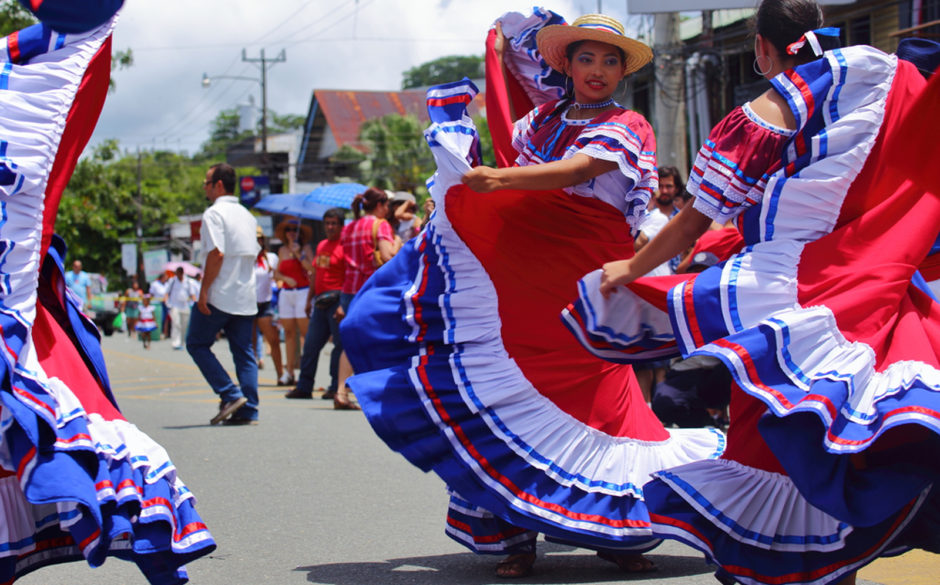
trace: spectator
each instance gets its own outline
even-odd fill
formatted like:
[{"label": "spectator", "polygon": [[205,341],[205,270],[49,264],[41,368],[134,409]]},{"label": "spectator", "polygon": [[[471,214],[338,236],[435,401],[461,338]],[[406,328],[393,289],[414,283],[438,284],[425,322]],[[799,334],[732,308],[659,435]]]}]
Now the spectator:
[{"label": "spectator", "polygon": [[314,284],[308,295],[305,308],[310,318],[303,350],[297,386],[284,396],[288,398],[311,399],[320,350],[332,336],[334,346],[331,353],[330,368],[330,385],[323,395],[323,399],[332,399],[336,396],[339,361],[342,350],[337,313],[345,277],[346,263],[340,236],[343,227],[344,213],[342,209],[332,208],[323,215],[323,224],[327,238],[318,243],[314,271]]},{"label": "spectator", "polygon": [[67,287],[78,297],[82,311],[88,310],[91,297],[91,280],[88,273],[84,272],[81,260],[74,260],[72,267],[72,271],[66,272],[65,279]]},{"label": "spectator", "polygon": [[[255,319],[256,331],[260,331],[263,338],[268,343],[275,368],[277,381],[281,379],[283,372],[282,358],[280,348],[280,336],[278,328],[274,324],[273,290],[275,283],[274,275],[278,264],[278,255],[266,249],[266,239],[260,225],[256,231],[258,243],[260,247],[255,264],[257,314]],[[259,369],[263,367],[263,353],[256,348],[252,355],[256,357]],[[258,336],[256,332],[251,336],[254,343],[258,344]]]},{"label": "spectator", "polygon": [[[203,214],[200,234],[204,252],[203,277],[196,310],[192,315],[187,337],[187,349],[214,392],[220,396],[219,412],[211,419],[210,424],[256,424],[258,417],[257,364],[252,351],[252,327],[257,309],[254,265],[259,249],[256,239],[257,221],[239,202],[234,193],[236,175],[232,166],[222,163],[208,168],[203,188],[211,205]],[[211,350],[217,334],[224,330],[231,351],[239,384],[235,385]]]},{"label": "spectator", "polygon": [[282,283],[278,298],[278,312],[279,322],[284,332],[286,357],[286,368],[276,383],[280,386],[291,386],[295,383],[294,372],[298,365],[302,341],[307,333],[308,318],[304,310],[310,283],[309,278],[313,271],[314,254],[309,242],[312,240],[312,229],[296,218],[286,218],[275,228],[275,236],[284,243],[278,251],[278,263],[273,276]]},{"label": "spectator", "polygon": [[410,240],[417,234],[420,229],[420,218],[416,216],[417,206],[415,196],[405,191],[394,192],[390,202],[390,207],[388,220],[392,226],[393,230],[402,243]]},{"label": "spectator", "polygon": [[125,324],[129,338],[136,330],[135,326],[139,317],[139,305],[144,293],[140,285],[136,275],[131,277],[130,285],[124,292],[122,303],[122,308],[125,318]]},{"label": "spectator", "polygon": [[192,279],[185,276],[183,266],[178,266],[175,271],[175,277],[169,281],[166,287],[167,292],[164,298],[164,305],[170,309],[171,341],[174,350],[182,350],[182,340],[186,332],[190,318],[192,305],[198,299],[198,287]]},{"label": "spectator", "polygon": [[[642,225],[634,247],[638,251],[651,241],[679,210],[675,205],[679,193],[684,192],[684,185],[678,170],[670,165],[658,168],[659,186],[654,198],[650,202],[650,213]],[[634,370],[646,402],[651,403],[654,388],[664,380],[669,363],[668,359],[634,364]],[[678,256],[661,264],[649,272],[647,276],[658,276],[674,274],[680,260]]]},{"label": "spectator", "polygon": [[[389,202],[386,192],[375,188],[369,188],[363,193],[356,196],[351,204],[355,221],[344,227],[341,233],[341,240],[346,262],[344,282],[340,300],[339,317],[344,316],[354,296],[378,267],[392,258],[396,251],[394,236],[390,225],[385,219],[388,215]],[[340,358],[338,386],[334,398],[334,408],[338,410],[358,409],[358,406],[349,401],[349,390],[345,385],[345,380],[354,373],[344,353]],[[362,211],[368,212],[360,218]]]},{"label": "spectator", "polygon": [[722,428],[727,425],[726,410],[730,402],[731,384],[731,376],[727,369],[717,357],[700,355],[694,355],[684,360],[678,361],[669,367],[663,380],[657,384],[652,401],[652,410],[666,427],[674,425],[680,428],[696,428],[710,426]]},{"label": "spectator", "polygon": [[152,332],[157,329],[157,326],[154,314],[155,310],[153,305],[151,305],[151,294],[144,294],[139,309],[139,317],[135,326],[135,330],[140,338],[145,349],[150,349]]},{"label": "spectator", "polygon": [[159,326],[159,330],[163,333],[168,317],[168,312],[165,304],[163,301],[166,295],[166,290],[168,277],[165,271],[161,271],[156,280],[151,283],[148,291],[152,298],[153,303],[161,308],[161,314]]}]

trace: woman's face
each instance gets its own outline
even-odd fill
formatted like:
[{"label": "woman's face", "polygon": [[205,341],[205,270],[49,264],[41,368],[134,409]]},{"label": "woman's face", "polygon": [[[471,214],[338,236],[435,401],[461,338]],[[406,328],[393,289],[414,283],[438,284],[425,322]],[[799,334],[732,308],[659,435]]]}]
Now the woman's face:
[{"label": "woman's face", "polygon": [[580,44],[573,54],[568,67],[568,74],[572,79],[576,101],[583,103],[595,103],[607,100],[615,91],[619,82],[623,78],[624,66],[618,48],[608,44],[594,41],[587,41]]}]

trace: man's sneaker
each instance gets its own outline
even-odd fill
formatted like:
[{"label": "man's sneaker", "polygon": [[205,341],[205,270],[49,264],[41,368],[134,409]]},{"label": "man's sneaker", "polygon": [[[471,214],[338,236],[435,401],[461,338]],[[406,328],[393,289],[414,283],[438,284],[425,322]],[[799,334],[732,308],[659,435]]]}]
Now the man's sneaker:
[{"label": "man's sneaker", "polygon": [[247,403],[247,399],[244,396],[232,401],[220,403],[219,413],[210,420],[210,425],[215,425],[230,417],[235,412],[245,404]]},{"label": "man's sneaker", "polygon": [[312,391],[305,392],[296,387],[285,394],[285,398],[292,399],[312,399]]},{"label": "man's sneaker", "polygon": [[240,426],[259,425],[258,420],[252,419],[231,417],[223,421],[222,424],[224,426]]}]

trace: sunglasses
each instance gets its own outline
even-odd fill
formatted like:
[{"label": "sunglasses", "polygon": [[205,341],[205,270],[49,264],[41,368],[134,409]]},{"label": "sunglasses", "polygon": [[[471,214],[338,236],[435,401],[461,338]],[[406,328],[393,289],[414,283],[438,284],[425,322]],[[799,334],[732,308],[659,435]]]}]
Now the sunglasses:
[{"label": "sunglasses", "polygon": [[206,180],[202,182],[203,187],[204,187],[212,185],[218,181],[219,180]]},{"label": "sunglasses", "polygon": [[298,228],[296,227],[287,227],[283,230],[286,232],[298,232]]}]

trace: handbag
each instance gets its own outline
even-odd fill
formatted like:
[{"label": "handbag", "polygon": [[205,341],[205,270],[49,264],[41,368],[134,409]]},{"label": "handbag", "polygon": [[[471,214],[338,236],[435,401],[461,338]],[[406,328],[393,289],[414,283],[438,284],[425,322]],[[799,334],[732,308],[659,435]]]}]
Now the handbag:
[{"label": "handbag", "polygon": [[326,291],[317,295],[314,300],[314,307],[320,309],[326,309],[338,302],[340,297],[341,291],[339,290],[329,290],[331,291]]},{"label": "handbag", "polygon": [[381,257],[378,245],[378,231],[381,224],[387,220],[382,219],[376,219],[372,225],[372,239],[374,248],[373,255],[373,265],[377,268],[381,266],[384,262]]}]

